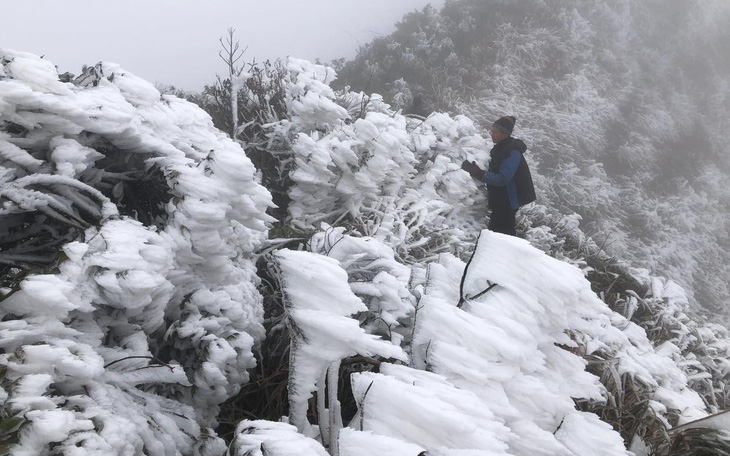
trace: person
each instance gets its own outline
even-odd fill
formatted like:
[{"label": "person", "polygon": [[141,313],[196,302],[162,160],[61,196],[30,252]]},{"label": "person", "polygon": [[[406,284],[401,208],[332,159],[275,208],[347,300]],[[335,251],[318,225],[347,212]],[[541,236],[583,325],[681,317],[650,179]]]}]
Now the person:
[{"label": "person", "polygon": [[488,194],[488,203],[491,214],[488,228],[493,231],[516,236],[515,223],[515,216],[518,208],[536,199],[535,192],[530,171],[524,156],[527,148],[524,142],[511,136],[517,119],[513,116],[505,116],[500,118],[492,124],[490,133],[494,146],[490,152],[490,160],[487,172],[483,170],[474,162],[464,161],[461,168],[466,171],[474,178],[487,184]]}]

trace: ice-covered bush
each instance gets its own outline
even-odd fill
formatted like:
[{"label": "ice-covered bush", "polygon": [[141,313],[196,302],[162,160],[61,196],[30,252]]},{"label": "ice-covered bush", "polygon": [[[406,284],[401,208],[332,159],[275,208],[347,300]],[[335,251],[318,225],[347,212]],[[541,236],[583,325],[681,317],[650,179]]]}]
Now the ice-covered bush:
[{"label": "ice-covered bush", "polygon": [[414,297],[408,289],[411,271],[409,267],[396,261],[393,250],[381,242],[369,237],[355,237],[346,235],[344,227],[334,228],[325,226],[324,230],[316,233],[309,241],[309,251],[336,259],[347,273],[350,288],[366,305],[367,311],[357,315],[361,325],[368,333],[381,336],[399,345],[408,344],[411,330],[409,326],[415,312]]},{"label": "ice-covered bush", "polygon": [[[468,326],[463,309],[457,309],[459,276],[464,264],[442,252],[464,254],[485,218],[484,199],[471,179],[454,164],[464,158],[484,161],[486,142],[478,136],[470,119],[434,114],[424,120],[405,117],[391,110],[378,96],[342,93],[337,101],[347,108],[347,114],[332,105],[333,95],[326,86],[310,82],[312,76],[325,83],[332,73],[313,66],[305,73],[307,90],[320,90],[320,96],[298,101],[297,109],[312,116],[297,134],[293,146],[291,224],[306,231],[321,226],[306,246],[310,251],[336,258],[347,275],[350,288],[369,308],[354,315],[366,331],[391,338],[412,353],[415,368],[435,370],[436,361],[424,361],[445,346],[451,346],[440,359],[446,371],[456,368],[457,350],[499,329],[500,337],[491,341],[495,363],[509,364],[510,357],[500,351],[505,329],[527,328],[516,333],[512,345],[535,339],[533,360],[552,360],[536,371],[533,364],[521,366],[529,384],[539,378],[544,386],[524,385],[505,373],[511,382],[489,390],[505,391],[496,416],[512,430],[494,430],[494,443],[501,441],[508,454],[572,451],[578,454],[603,442],[612,442],[604,454],[623,454],[633,435],[652,438],[649,426],[632,428],[617,426],[620,436],[592,415],[575,410],[575,399],[582,409],[598,410],[615,406],[614,381],[631,382],[643,394],[656,396],[645,412],[659,417],[654,424],[662,429],[703,416],[709,410],[692,388],[695,378],[676,366],[677,358],[660,349],[657,354],[640,327],[613,312],[594,295],[584,276],[595,277],[593,267],[612,258],[579,228],[580,216],[557,214],[546,206],[533,205],[520,212],[521,231],[540,249],[580,268],[567,270],[535,251],[523,258],[516,252],[489,255],[493,264],[476,259],[475,270],[496,272],[506,267],[502,257],[524,263],[511,286],[515,291],[538,278],[522,313],[510,313],[486,329],[483,322],[471,323],[482,330],[448,345],[448,336],[462,334]],[[422,372],[381,364],[379,373],[367,372],[352,374],[354,401],[360,410],[349,426],[366,430],[360,434],[346,427],[336,437],[333,431],[342,424],[326,417],[341,416],[333,393],[338,387],[330,380],[343,372],[335,361],[324,374],[326,362],[319,367],[320,383],[308,380],[307,394],[317,390],[320,428],[299,427],[324,439],[331,453],[358,454],[357,442],[368,442],[387,454],[399,448],[423,448],[447,454],[452,450],[435,446],[440,437],[461,449],[462,439],[437,433],[449,428],[445,422],[423,424],[422,430],[404,431],[393,422],[413,424],[414,417],[398,417],[396,410],[420,407],[421,396],[400,390],[385,373],[403,372],[406,386],[421,378]],[[483,373],[496,370],[492,365],[476,361],[471,350],[463,361],[474,371],[474,384],[484,384]],[[448,388],[465,388],[461,368],[447,382]],[[298,351],[307,346],[307,340],[293,323],[293,337]],[[440,265],[450,263],[450,277],[435,285]],[[443,331],[450,307],[458,317],[452,331]],[[437,313],[430,293],[451,303]],[[525,291],[507,300],[514,312]],[[622,277],[622,282],[640,290],[639,280]],[[425,340],[424,324],[432,320],[431,338]],[[410,280],[402,263],[422,262],[411,269]],[[294,421],[301,421],[301,404],[293,408]],[[549,419],[540,404],[559,414]],[[566,396],[544,396],[540,393],[555,390]],[[397,391],[379,395],[375,386],[384,383],[384,391]],[[561,282],[568,297],[557,298]],[[525,389],[540,399],[523,399]],[[557,314],[544,313],[555,302]],[[329,297],[334,287],[316,294]],[[388,278],[390,293],[385,292],[383,279]],[[492,311],[477,318],[496,318]],[[590,171],[601,178],[602,168]]]},{"label": "ice-covered bush", "polygon": [[486,156],[477,154],[477,150],[485,148],[485,141],[477,135],[472,121],[465,117],[435,113],[424,120],[405,116],[384,104],[379,96],[349,93],[340,96],[348,111],[334,103],[334,94],[327,84],[334,75],[333,70],[295,60],[297,70],[287,89],[293,101],[290,110],[295,120],[305,112],[309,123],[293,122],[299,128],[293,146],[295,166],[290,176],[294,183],[289,193],[292,202],[289,209],[292,224],[301,229],[315,229],[322,222],[350,227],[361,234],[381,240],[395,249],[397,257],[403,261],[434,259],[438,253],[462,251],[460,241],[476,235],[474,220],[485,224],[486,212],[485,195],[468,175],[460,170],[461,161],[468,157],[483,161]]},{"label": "ice-covered bush", "polygon": [[[320,434],[322,441],[329,441],[329,446],[336,445],[337,432],[343,426],[339,402],[337,397],[340,363],[344,358],[358,355],[400,359],[404,361],[408,358],[400,347],[368,333],[359,326],[357,320],[350,318],[352,314],[366,311],[367,307],[352,291],[347,282],[347,273],[343,270],[338,261],[333,258],[308,252],[281,250],[275,253],[279,264],[292,343],[290,355],[289,394],[290,411],[289,420],[299,431],[312,436]],[[319,419],[318,431],[312,430],[307,418],[308,402],[317,389],[317,411]]]},{"label": "ice-covered bush", "polygon": [[[644,329],[657,352],[671,359],[686,374],[688,387],[700,395],[708,412],[719,413],[728,406],[728,369],[726,359],[730,342],[727,331],[721,326],[691,318],[689,301],[685,290],[671,280],[651,276],[647,270],[632,268],[627,263],[607,254],[578,227],[578,220],[550,214],[546,207],[537,205],[522,213],[522,227],[531,243],[552,256],[579,266],[591,282],[593,290],[615,311]],[[702,429],[705,418],[694,424],[685,423],[667,434],[667,429],[687,421],[675,410],[668,409],[654,400],[658,397],[665,397],[663,392],[633,376],[618,372],[616,356],[597,350],[585,358],[589,361],[589,370],[600,377],[606,389],[608,405],[584,403],[583,408],[593,411],[617,428],[630,441],[638,442],[639,436],[662,455],[676,444],[677,448],[689,446],[717,446],[718,451],[728,445],[721,437]],[[691,429],[686,436],[684,429]]]},{"label": "ice-covered bush", "polygon": [[[630,443],[594,414],[577,410],[576,403],[604,404],[612,398],[599,377],[586,371],[590,357],[601,356],[612,370],[655,393],[650,406],[662,426],[688,422],[708,414],[700,395],[690,389],[690,380],[673,355],[660,347],[656,352],[643,329],[613,311],[595,295],[581,270],[544,254],[521,240],[485,231],[465,273],[465,263],[451,255],[442,255],[437,262],[413,266],[405,289],[417,303],[413,312],[393,321],[410,327],[413,335],[403,339],[411,357],[408,365],[381,363],[377,370],[351,374],[352,390],[358,411],[349,423],[341,423],[337,382],[340,358],[369,351],[367,347],[356,348],[367,338],[352,317],[366,310],[353,299],[352,291],[368,297],[367,303],[382,312],[382,296],[373,282],[354,280],[373,276],[367,268],[372,262],[386,267],[394,258],[386,246],[370,238],[352,238],[331,227],[314,236],[309,247],[320,254],[284,251],[278,253],[293,338],[290,397],[292,404],[290,421],[304,423],[304,433],[323,439],[331,454],[360,454],[365,443],[379,449],[380,454],[396,454],[406,448],[445,454],[479,450],[495,454],[528,455],[580,454],[623,455]],[[308,396],[317,390],[318,428],[302,420]],[[338,310],[346,301],[354,304],[345,314]],[[373,332],[379,329],[363,319],[364,327]],[[647,430],[640,427],[637,435],[646,436]]]},{"label": "ice-covered bush", "polygon": [[192,104],[165,94],[115,64],[103,63],[87,68],[71,82],[62,82],[52,63],[30,54],[4,50],[0,52],[0,205],[3,276],[1,338],[3,442],[16,454],[39,454],[50,446],[60,449],[73,448],[76,454],[122,453],[179,454],[220,450],[221,440],[203,427],[215,425],[218,404],[235,394],[247,378],[247,369],[255,365],[251,346],[263,337],[261,297],[257,287],[253,253],[266,236],[271,195],[256,180],[254,168],[239,146],[213,127],[209,116]]}]

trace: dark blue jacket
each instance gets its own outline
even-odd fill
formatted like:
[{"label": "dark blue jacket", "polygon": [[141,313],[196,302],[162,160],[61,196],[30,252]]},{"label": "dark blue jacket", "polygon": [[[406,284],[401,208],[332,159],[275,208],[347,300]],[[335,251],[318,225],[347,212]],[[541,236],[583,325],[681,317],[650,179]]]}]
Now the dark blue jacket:
[{"label": "dark blue jacket", "polygon": [[535,200],[535,194],[532,179],[527,164],[523,155],[527,148],[523,141],[510,137],[495,145],[490,152],[490,160],[489,167],[481,180],[487,184],[489,194],[488,199],[490,210],[516,210],[521,206]]}]

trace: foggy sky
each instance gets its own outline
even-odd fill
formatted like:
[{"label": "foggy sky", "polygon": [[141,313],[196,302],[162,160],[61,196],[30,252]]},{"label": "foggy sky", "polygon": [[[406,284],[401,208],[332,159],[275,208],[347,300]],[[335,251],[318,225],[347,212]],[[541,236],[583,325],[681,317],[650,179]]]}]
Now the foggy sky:
[{"label": "foggy sky", "polygon": [[289,56],[313,60],[317,57],[326,62],[339,57],[353,57],[357,48],[378,36],[389,34],[405,13],[421,8],[430,3],[440,9],[445,0],[111,0],[31,0],[13,1],[3,0],[1,5],[0,47],[41,54],[56,64],[61,72],[68,71],[78,74],[83,64],[94,64],[102,60],[121,64],[125,69],[149,81],[170,84],[189,90],[201,90],[204,84],[213,82],[216,73],[225,74],[225,68],[217,54],[220,47],[219,38],[225,34],[228,27],[234,27],[242,46],[249,46],[244,58],[248,62],[255,57],[257,61]]}]

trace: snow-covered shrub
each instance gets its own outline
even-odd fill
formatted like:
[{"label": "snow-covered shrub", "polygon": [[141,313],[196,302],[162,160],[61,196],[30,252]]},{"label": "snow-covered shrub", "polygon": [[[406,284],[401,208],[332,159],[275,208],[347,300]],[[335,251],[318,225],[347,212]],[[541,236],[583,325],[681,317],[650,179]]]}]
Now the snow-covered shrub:
[{"label": "snow-covered shrub", "polygon": [[[465,314],[456,312],[452,304],[459,301],[458,279],[462,270],[458,261],[429,266],[428,280],[423,286],[427,291],[421,300],[414,342],[424,348],[414,351],[414,359],[420,359],[435,372],[445,375],[457,384],[481,389],[492,399],[497,393],[505,421],[510,427],[513,420],[506,413],[508,405],[522,411],[514,416],[532,418],[533,424],[549,432],[544,434],[546,449],[555,444],[550,433],[561,428],[560,421],[575,413],[573,402],[559,399],[561,393],[573,398],[600,399],[602,388],[597,378],[584,373],[580,366],[585,362],[557,346],[576,347],[583,356],[598,351],[606,351],[616,358],[616,369],[657,388],[663,387],[684,398],[684,404],[679,408],[687,421],[702,415],[703,404],[687,387],[687,380],[671,359],[656,354],[640,328],[612,312],[595,296],[580,270],[550,258],[525,245],[524,241],[488,232],[484,232],[467,270],[463,288]],[[524,454],[536,454],[540,432],[533,432],[523,442],[518,437],[513,445],[529,450]],[[524,397],[524,390],[537,391],[536,380],[547,387],[543,393],[536,393],[540,400],[535,402]],[[483,363],[469,362],[475,352],[482,353]],[[561,431],[554,436],[563,443]],[[444,323],[453,319],[453,327]],[[529,429],[523,423],[518,429]],[[565,331],[573,336],[568,341]],[[529,354],[536,349],[540,354]]]},{"label": "snow-covered shrub", "polygon": [[190,448],[201,432],[194,409],[178,401],[155,394],[155,389],[165,385],[192,386],[184,370],[177,361],[164,362],[157,357],[153,333],[163,325],[166,306],[173,294],[173,285],[168,279],[174,263],[172,249],[159,234],[130,219],[106,222],[100,230],[90,229],[86,234],[88,242],[75,242],[65,246],[64,253],[68,258],[59,265],[60,273],[53,275],[31,275],[3,300],[1,330],[2,336],[0,362],[4,368],[3,387],[8,393],[2,409],[7,418],[20,420],[26,424],[21,430],[12,454],[41,454],[51,442],[58,448],[105,451],[109,454],[140,451],[144,448],[154,454],[164,454],[174,448]]},{"label": "snow-covered shrub", "polygon": [[365,332],[350,315],[366,311],[367,307],[351,290],[347,281],[347,274],[336,259],[304,251],[279,250],[276,255],[281,271],[281,279],[292,342],[290,358],[289,393],[290,410],[289,421],[306,435],[316,435],[307,418],[308,402],[314,391],[318,389],[317,404],[321,438],[331,446],[335,444],[337,432],[342,426],[342,418],[337,394],[340,363],[342,359],[359,354],[366,356],[379,356],[404,360],[408,358],[400,347]]},{"label": "snow-covered shrub", "polygon": [[410,268],[396,261],[393,250],[381,242],[369,237],[354,237],[344,234],[344,227],[334,228],[325,226],[324,230],[316,233],[310,239],[308,245],[311,252],[327,256],[338,261],[343,269],[347,272],[350,289],[365,303],[368,311],[358,316],[361,325],[368,333],[378,335],[402,346],[411,329],[407,326],[415,311],[414,298],[408,288],[411,272]]},{"label": "snow-covered shrub", "polygon": [[335,94],[329,85],[336,77],[335,71],[327,66],[314,64],[305,60],[290,58],[286,61],[289,77],[285,88],[286,92],[286,101],[290,116],[290,121],[294,124],[298,131],[310,133],[309,132],[331,128],[348,116],[345,109],[334,102]]},{"label": "snow-covered shrub", "polygon": [[648,292],[642,296],[630,291],[622,293],[617,297],[614,306],[646,330],[648,336],[659,349],[672,357],[687,375],[690,387],[701,395],[708,410],[714,413],[726,410],[730,401],[730,364],[727,359],[730,349],[730,335],[725,327],[715,324],[693,320],[688,316],[689,302],[684,290],[673,281],[657,277],[651,277]]},{"label": "snow-covered shrub", "polygon": [[[292,202],[289,209],[293,225],[301,229],[316,229],[322,221],[333,226],[343,225],[358,233],[381,240],[395,249],[397,257],[403,261],[434,259],[438,253],[464,250],[459,241],[476,235],[475,221],[483,225],[486,211],[484,194],[467,174],[460,170],[461,161],[468,157],[483,161],[485,157],[475,152],[485,147],[484,140],[477,135],[473,123],[462,115],[454,118],[444,114],[435,114],[424,120],[406,117],[392,110],[375,95],[366,100],[364,94],[350,94],[341,97],[344,104],[356,110],[358,106],[364,111],[359,116],[333,103],[334,94],[326,83],[333,74],[331,70],[312,65],[300,71],[306,65],[295,60],[297,72],[288,89],[294,101],[290,108],[293,123],[298,126],[299,132],[292,148],[296,165],[290,176],[294,184],[289,193]],[[294,122],[303,113],[307,114],[308,124]],[[319,75],[322,79],[312,83],[312,75]]]},{"label": "snow-covered shrub", "polygon": [[[728,365],[726,359],[730,344],[727,330],[723,327],[691,318],[689,300],[684,289],[671,280],[650,276],[649,271],[632,268],[617,258],[609,256],[581,231],[576,222],[569,223],[570,218],[553,216],[544,206],[536,205],[523,212],[522,228],[530,242],[552,256],[579,266],[591,282],[593,290],[614,310],[645,330],[647,337],[661,354],[672,359],[686,375],[688,387],[700,395],[708,412],[717,413],[726,408],[728,403]],[[687,445],[719,445],[717,450],[725,445],[722,438],[711,433],[692,431],[685,436],[682,430],[690,424],[681,425],[668,434],[667,429],[680,423],[681,416],[676,412],[656,402],[657,397],[665,397],[663,392],[631,375],[618,373],[615,355],[598,350],[587,356],[589,370],[600,377],[608,396],[608,406],[586,403],[581,406],[596,413],[619,429],[628,441],[643,441],[663,455],[675,441],[678,448]],[[702,427],[705,419],[697,421],[697,426]]]},{"label": "snow-covered shrub", "polygon": [[[322,439],[331,454],[365,454],[363,445],[378,448],[379,454],[398,454],[399,451],[427,451],[435,454],[459,454],[459,451],[486,451],[488,454],[627,454],[625,448],[638,436],[656,449],[662,443],[652,431],[690,422],[708,413],[700,396],[691,389],[692,376],[678,366],[675,354],[664,345],[655,351],[642,328],[611,310],[591,291],[584,260],[576,262],[583,270],[550,258],[520,239],[484,231],[465,274],[465,263],[451,255],[441,255],[438,261],[412,266],[406,289],[401,288],[406,269],[392,265],[395,257],[390,249],[373,238],[345,236],[344,229],[326,227],[310,240],[309,247],[315,253],[282,251],[277,252],[293,340],[290,399],[292,402],[290,421],[300,423],[306,434]],[[400,341],[411,355],[410,366],[380,363],[377,370],[351,373],[352,391],[358,411],[349,423],[342,421],[338,383],[339,359],[369,350],[367,347],[356,348],[370,338],[347,315],[368,315],[352,292],[364,297],[371,309],[382,312],[385,296],[372,278],[386,271],[395,278],[402,277],[398,287],[418,299],[415,310],[392,320],[413,333]],[[575,409],[600,410],[629,405],[614,400],[628,397],[634,390],[640,399],[649,398],[631,433],[619,424],[620,435],[595,415]],[[318,428],[302,418],[307,400],[317,390]],[[617,396],[610,382],[616,377],[627,391]],[[367,317],[361,321],[368,332],[381,332]],[[594,369],[591,360],[602,359],[601,370]],[[343,302],[353,306],[345,313],[338,310]],[[566,229],[580,239],[578,228]],[[650,424],[644,418],[655,415],[656,421]]]},{"label": "snow-covered shrub", "polygon": [[[424,120],[401,118],[377,97],[346,92],[337,100],[347,108],[347,116],[335,108],[329,120],[317,123],[315,131],[299,131],[293,147],[296,168],[291,175],[295,185],[290,192],[292,224],[308,231],[325,222],[324,228],[309,241],[309,250],[337,258],[349,276],[350,290],[361,296],[372,311],[361,313],[362,327],[373,334],[388,335],[395,333],[409,351],[413,349],[414,367],[433,369],[432,364],[417,361],[439,343],[423,340],[422,323],[429,320],[428,299],[413,277],[401,298],[417,299],[416,308],[393,320],[387,328],[373,324],[372,318],[382,311],[382,290],[374,285],[375,270],[370,269],[371,252],[377,251],[378,265],[420,260],[429,266],[411,272],[431,284],[435,264],[444,261],[443,251],[462,255],[480,224],[479,211],[485,212],[484,201],[473,182],[454,165],[463,158],[476,159],[484,165],[486,142],[476,135],[471,120],[435,114]],[[559,216],[545,206],[531,205],[520,212],[520,226],[528,238],[543,250],[582,269],[571,272],[582,283],[574,318],[566,318],[570,311],[556,317],[551,338],[538,348],[566,363],[547,390],[576,375],[586,380],[567,383],[586,387],[580,392],[568,393],[562,403],[563,416],[559,420],[530,422],[500,418],[524,432],[523,437],[501,439],[522,452],[591,449],[598,444],[584,439],[591,432],[615,443],[612,450],[621,455],[633,434],[652,439],[652,429],[662,429],[703,416],[706,404],[689,388],[694,380],[673,365],[676,360],[662,351],[657,355],[639,327],[607,309],[593,294],[582,276],[601,277],[593,269],[613,258],[579,228],[579,215]],[[366,372],[352,374],[354,398],[361,413],[349,425],[355,427],[367,420],[394,440],[387,445],[371,432],[361,436],[346,428],[340,432],[339,449],[357,454],[356,441],[368,441],[387,453],[415,435],[435,435],[449,426],[442,422],[403,437],[390,420],[410,420],[390,417],[393,411],[377,413],[382,404],[404,400],[410,395],[390,384],[385,390],[400,391],[380,398],[373,390],[389,367],[381,364],[381,374]],[[652,396],[652,407],[645,407],[643,418],[655,413],[657,421],[636,426],[616,425],[625,441],[614,434],[591,415],[575,411],[572,397],[579,400],[582,409],[599,410],[604,403],[622,406],[612,388],[625,384],[634,389],[639,400]],[[308,111],[326,117],[320,110],[329,105],[333,95],[321,86],[323,99]],[[321,388],[327,380],[320,380],[320,409],[327,410],[324,397],[337,387],[331,383],[327,393]],[[640,281],[622,276],[620,285],[641,291]],[[322,432],[330,451],[334,451],[332,426]],[[588,172],[598,180],[606,178],[601,167],[592,167]],[[612,275],[630,269],[618,261],[611,264]],[[448,282],[452,291],[459,280],[457,265]],[[442,338],[444,315],[432,319]],[[559,343],[589,360],[583,361],[553,344]],[[442,246],[430,243],[434,235],[448,239]],[[512,318],[522,326],[528,319],[528,312]],[[524,415],[542,417],[539,410],[524,408]],[[538,282],[549,288],[561,280],[554,278]],[[431,285],[426,289],[438,295],[446,288]],[[546,274],[535,270],[520,277],[540,277]],[[455,361],[453,351],[443,356],[443,363]],[[415,403],[403,403],[394,409],[418,407]],[[535,434],[544,436],[539,443],[529,443]],[[502,319],[495,327],[516,325]],[[543,334],[547,327],[524,332]],[[515,391],[507,396],[518,399],[523,392]],[[416,440],[417,448],[434,448]],[[545,270],[562,270],[555,265],[545,265]],[[581,373],[587,367],[598,376]],[[454,343],[459,346],[479,335]],[[552,372],[557,361],[542,371]],[[494,368],[480,365],[480,373]],[[594,184],[585,184],[586,196]],[[389,266],[389,273],[402,269]],[[386,250],[393,249],[392,261]],[[611,291],[611,281],[603,289]],[[307,391],[315,390],[313,381]]]},{"label": "snow-covered shrub", "polygon": [[[322,423],[334,409],[339,418],[337,388],[324,373],[328,362],[346,355],[340,351],[351,346],[361,332],[353,329],[347,339],[341,331],[325,332],[339,341],[323,345],[313,333],[314,323],[325,324],[324,310],[333,311],[355,288],[344,287],[345,275],[335,262],[305,252],[279,252],[290,264],[281,269],[286,293],[317,306],[320,313],[307,320],[292,314],[292,330],[302,353],[333,353],[332,357],[316,363],[300,354],[292,375],[300,379],[307,378],[305,392],[315,391],[316,374],[305,375],[307,366],[318,365],[319,384],[320,434],[333,454],[363,454],[365,443],[386,455],[406,450],[450,454],[478,450],[492,454],[532,455],[537,454],[626,454],[623,438],[594,415],[576,410],[574,400],[603,402],[609,398],[598,378],[584,371],[587,363],[564,347],[586,356],[598,352],[611,354],[616,371],[653,387],[657,394],[653,407],[659,415],[670,413],[688,421],[704,415],[702,400],[687,387],[687,378],[666,353],[655,353],[642,330],[608,308],[596,296],[580,270],[550,258],[516,238],[485,232],[470,263],[462,290],[458,287],[466,265],[452,255],[442,255],[438,262],[413,267],[409,288],[418,300],[410,367],[381,363],[377,371],[352,374],[352,390],[358,411],[350,423]],[[374,240],[343,236],[342,230],[329,229],[312,238],[311,248],[339,259],[341,267],[353,277],[359,263],[375,249],[384,265],[390,256]],[[340,274],[339,286],[324,279]],[[335,362],[328,375],[335,375],[340,363]],[[462,292],[467,300],[462,309],[458,305]],[[307,261],[292,261],[297,256],[307,257]],[[307,327],[297,329],[298,321],[304,321]],[[345,424],[334,439],[333,431]]]},{"label": "snow-covered shrub", "polygon": [[[261,296],[257,289],[254,252],[266,236],[271,195],[257,182],[254,167],[235,143],[213,127],[209,116],[192,104],[164,94],[115,64],[103,63],[87,68],[72,82],[61,82],[52,63],[30,54],[4,50],[0,54],[0,168],[2,216],[13,222],[0,232],[5,262],[15,267],[15,280],[2,290],[2,380],[2,419],[25,424],[13,430],[16,454],[39,454],[50,447],[72,448],[80,455],[88,452],[169,454],[220,451],[222,441],[203,427],[215,425],[218,404],[235,394],[247,378],[246,370],[255,364],[251,348],[263,336]],[[64,242],[63,255],[55,255]]]}]

